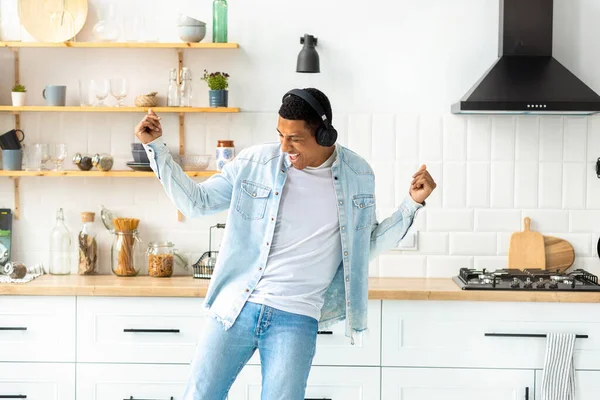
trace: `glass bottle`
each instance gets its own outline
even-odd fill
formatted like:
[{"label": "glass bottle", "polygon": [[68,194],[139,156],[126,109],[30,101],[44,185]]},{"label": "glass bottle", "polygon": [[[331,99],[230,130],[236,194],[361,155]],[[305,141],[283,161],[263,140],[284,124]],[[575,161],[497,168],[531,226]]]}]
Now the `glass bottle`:
[{"label": "glass bottle", "polygon": [[227,36],[228,28],[227,15],[228,11],[227,0],[213,0],[213,33],[212,35],[213,43],[227,43],[228,39]]},{"label": "glass bottle", "polygon": [[49,273],[56,275],[66,275],[70,274],[71,244],[70,232],[65,224],[63,210],[61,207],[57,212],[56,217],[56,223],[51,232],[50,245],[50,250]]},{"label": "glass bottle", "polygon": [[118,276],[136,276],[140,270],[140,262],[139,257],[138,242],[141,242],[137,234],[137,230],[129,231],[122,231],[116,230],[115,235],[111,249],[111,268],[113,273]]},{"label": "glass bottle", "polygon": [[180,106],[185,107],[192,107],[192,79],[191,72],[188,67],[183,67],[182,69],[180,97]]},{"label": "glass bottle", "polygon": [[172,107],[178,107],[180,104],[180,99],[179,88],[177,82],[177,72],[175,68],[171,68],[170,73],[169,84],[167,98],[167,106]]},{"label": "glass bottle", "polygon": [[94,224],[95,214],[94,212],[82,212],[81,217],[83,225],[78,237],[79,256],[78,269],[80,275],[93,275],[97,273],[98,257],[98,248],[96,239],[97,231]]}]

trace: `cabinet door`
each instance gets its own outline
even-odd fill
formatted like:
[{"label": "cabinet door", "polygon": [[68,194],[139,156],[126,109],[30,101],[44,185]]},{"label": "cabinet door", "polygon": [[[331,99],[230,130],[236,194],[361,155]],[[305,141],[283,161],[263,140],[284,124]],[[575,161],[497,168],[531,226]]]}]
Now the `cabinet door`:
[{"label": "cabinet door", "polygon": [[201,298],[148,298],[132,297],[128,298],[108,297],[79,297],[78,301],[77,314],[77,362],[152,363],[164,363],[189,364],[194,354],[197,341],[204,322]]},{"label": "cabinet door", "polygon": [[0,361],[75,362],[75,297],[47,296],[0,296]]},{"label": "cabinet door", "polygon": [[429,368],[395,368],[389,367],[382,369],[382,400],[512,400],[533,399],[534,375],[534,370],[493,370]]},{"label": "cabinet door", "polygon": [[173,398],[173,400],[181,400],[184,392],[189,372],[189,366],[185,365],[121,364],[77,364],[77,399],[88,400],[107,400],[136,399],[154,399],[167,400]]},{"label": "cabinet door", "polygon": [[[576,370],[575,375],[575,400],[596,400],[600,399],[600,370],[588,370],[584,371],[580,370]],[[541,386],[543,375],[543,371],[539,370],[536,373],[536,384],[537,388],[536,393],[536,399],[541,400]]]},{"label": "cabinet door", "polygon": [[7,399],[48,400],[75,400],[75,363],[0,363],[0,398]]},{"label": "cabinet door", "polygon": [[[326,367],[314,366],[311,370],[306,389],[305,398],[310,399],[337,400],[376,400],[380,398],[380,369],[376,367]],[[228,400],[261,400],[261,375],[260,366],[249,365],[243,369],[234,383],[229,393]]]}]

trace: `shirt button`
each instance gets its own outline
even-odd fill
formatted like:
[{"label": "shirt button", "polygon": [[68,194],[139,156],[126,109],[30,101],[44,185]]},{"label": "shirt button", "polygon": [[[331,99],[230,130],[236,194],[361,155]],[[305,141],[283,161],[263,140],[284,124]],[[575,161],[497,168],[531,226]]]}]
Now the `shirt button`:
[{"label": "shirt button", "polygon": [[249,292],[249,289],[245,289],[245,292]]},{"label": "shirt button", "polygon": [[275,195],[278,195],[279,193],[280,192],[275,192]]},{"label": "shirt button", "polygon": [[274,218],[271,218],[271,221],[274,221]]},{"label": "shirt button", "polygon": [[362,208],[364,207],[364,204],[361,203],[359,207]]},{"label": "shirt button", "polygon": [[345,227],[343,225],[341,228],[342,231],[345,231]]},{"label": "shirt button", "polygon": [[285,173],[284,169],[281,169],[281,172],[284,173]]},{"label": "shirt button", "polygon": [[348,253],[346,250],[344,253],[344,256],[347,256],[348,254]]},{"label": "shirt button", "polygon": [[336,180],[338,180],[338,177],[336,176],[333,178]]},{"label": "shirt button", "polygon": [[266,245],[269,246],[269,242],[267,242]]},{"label": "shirt button", "polygon": [[349,277],[346,277],[346,282],[349,282]]},{"label": "shirt button", "polygon": [[343,201],[339,201],[339,204],[342,205],[343,203]]},{"label": "shirt button", "polygon": [[260,267],[259,266],[259,270],[262,270],[264,268]]},{"label": "shirt button", "polygon": [[347,305],[350,306],[350,302],[347,302]]},{"label": "shirt button", "polygon": [[256,197],[256,193],[253,193],[252,196],[255,197]]}]

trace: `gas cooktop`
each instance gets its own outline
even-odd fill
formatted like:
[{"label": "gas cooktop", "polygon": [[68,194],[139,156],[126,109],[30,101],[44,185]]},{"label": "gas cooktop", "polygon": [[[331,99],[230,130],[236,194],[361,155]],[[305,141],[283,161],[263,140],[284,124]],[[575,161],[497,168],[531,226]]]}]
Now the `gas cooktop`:
[{"label": "gas cooktop", "polygon": [[563,273],[556,271],[552,271],[537,269],[527,269],[523,270],[515,269],[501,269],[493,271],[489,271],[485,269],[480,270],[465,268],[461,268],[458,275],[452,279],[464,290],[519,290],[542,291],[587,291],[600,292],[600,286],[598,283],[598,277],[582,269],[576,269],[569,273]]}]

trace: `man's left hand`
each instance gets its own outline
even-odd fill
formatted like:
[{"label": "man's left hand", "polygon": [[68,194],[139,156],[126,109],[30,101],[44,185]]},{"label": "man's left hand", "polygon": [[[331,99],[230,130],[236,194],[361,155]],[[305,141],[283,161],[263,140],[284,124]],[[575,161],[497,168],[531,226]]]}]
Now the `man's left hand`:
[{"label": "man's left hand", "polygon": [[413,180],[410,186],[409,192],[413,200],[418,203],[422,204],[433,191],[437,186],[437,185],[427,170],[426,165],[422,165],[419,169],[413,176]]}]

